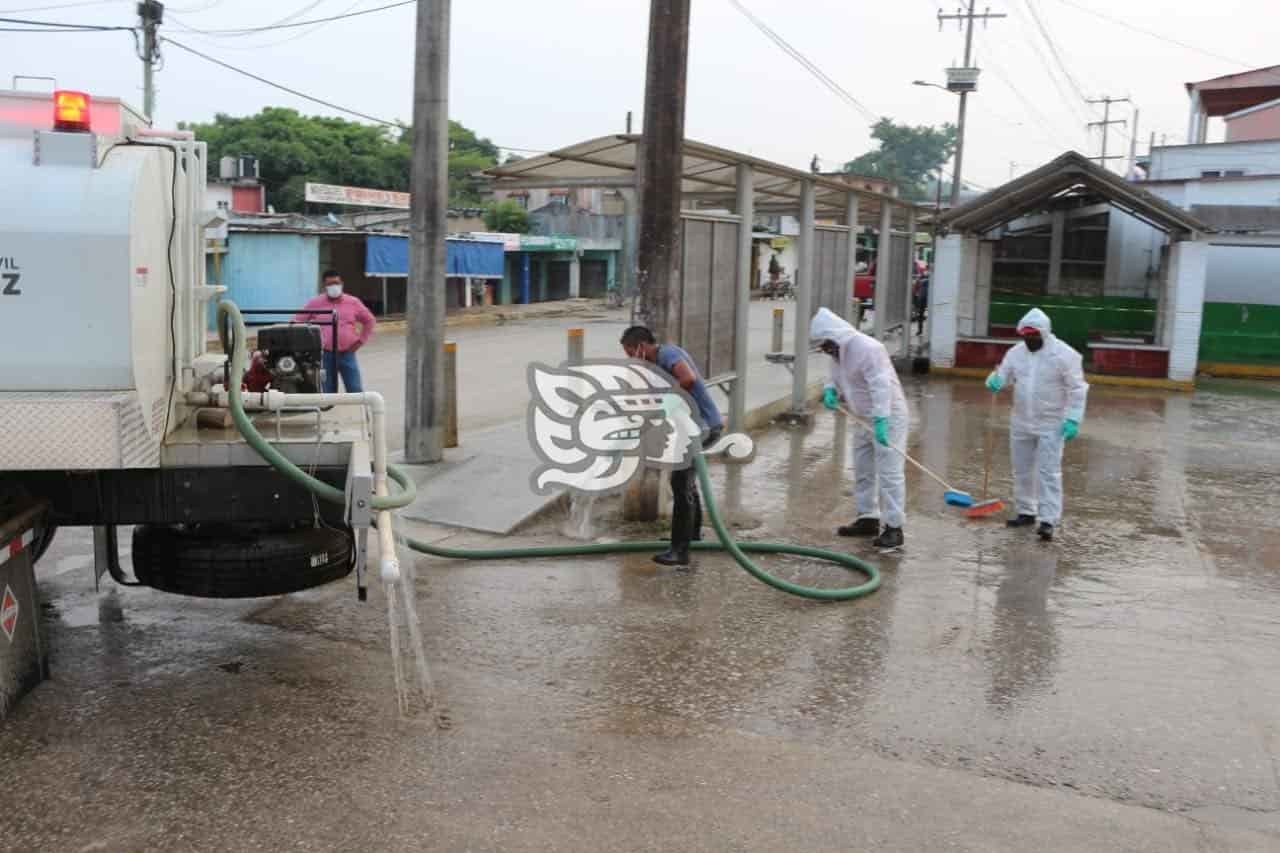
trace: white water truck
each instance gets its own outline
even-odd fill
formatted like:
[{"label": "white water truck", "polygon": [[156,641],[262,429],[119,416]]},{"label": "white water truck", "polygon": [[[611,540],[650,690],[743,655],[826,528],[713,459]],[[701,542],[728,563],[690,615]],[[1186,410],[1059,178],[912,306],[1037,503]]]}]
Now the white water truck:
[{"label": "white water truck", "polygon": [[[0,215],[0,437],[0,521],[35,510],[28,534],[28,562],[37,560],[59,526],[90,526],[94,532],[96,579],[108,572],[117,582],[206,597],[246,597],[289,593],[355,574],[364,598],[365,542],[374,517],[372,496],[386,485],[381,398],[376,394],[320,395],[320,329],[311,325],[269,325],[259,330],[257,365],[267,384],[243,397],[280,455],[346,495],[343,502],[326,501],[277,471],[225,419],[230,383],[227,356],[208,347],[210,306],[223,289],[206,284],[206,240],[225,233],[225,214],[205,207],[207,148],[188,132],[152,130],[144,117],[117,99],[72,92],[0,91],[0,180],[8,199]],[[133,525],[132,580],[119,565],[116,530]],[[385,571],[394,573],[394,548],[386,547]],[[279,306],[287,319],[295,308]]]},{"label": "white water truck", "polygon": [[[44,674],[33,568],[59,526],[89,526],[94,531],[95,583],[107,572],[118,583],[201,597],[256,597],[294,592],[355,574],[359,598],[365,599],[365,546],[370,528],[378,533],[380,578],[398,588],[410,637],[418,636],[410,573],[402,580],[391,511],[414,500],[414,483],[387,461],[383,400],[377,393],[320,394],[321,335],[315,324],[272,323],[259,328],[253,365],[247,363],[245,313],[226,300],[216,306],[221,352],[208,350],[210,305],[223,290],[205,283],[206,241],[226,226],[223,213],[205,208],[207,148],[186,132],[152,130],[144,118],[118,100],[69,91],[42,93],[0,91],[0,179],[10,201],[0,213],[0,486],[0,636],[0,712]],[[693,458],[717,540],[694,542],[695,551],[726,550],[751,576],[784,592],[820,600],[843,601],[868,595],[881,583],[875,567],[852,555],[799,545],[734,541],[718,513],[702,452]],[[407,549],[445,559],[512,559],[664,551],[669,542],[649,541],[510,549],[453,549],[404,537]],[[774,576],[752,563],[747,553],[802,555],[865,574],[867,581],[852,587],[807,587]],[[119,564],[116,530],[133,526],[132,580]],[[420,682],[430,692],[422,642],[413,642]],[[387,597],[395,652],[395,592]],[[282,305],[264,313],[293,317],[295,309]],[[14,645],[24,611],[27,633]]]}]

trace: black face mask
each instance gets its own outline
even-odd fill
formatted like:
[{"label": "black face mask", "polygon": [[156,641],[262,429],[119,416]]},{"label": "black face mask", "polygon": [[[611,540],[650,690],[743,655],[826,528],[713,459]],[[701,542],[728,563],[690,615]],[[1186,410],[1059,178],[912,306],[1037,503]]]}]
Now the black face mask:
[{"label": "black face mask", "polygon": [[840,352],[839,347],[834,341],[824,340],[820,345],[820,350],[834,359],[838,360]]},{"label": "black face mask", "polygon": [[1040,335],[1029,335],[1024,338],[1024,342],[1030,352],[1035,352],[1039,350],[1043,347],[1044,341]]}]

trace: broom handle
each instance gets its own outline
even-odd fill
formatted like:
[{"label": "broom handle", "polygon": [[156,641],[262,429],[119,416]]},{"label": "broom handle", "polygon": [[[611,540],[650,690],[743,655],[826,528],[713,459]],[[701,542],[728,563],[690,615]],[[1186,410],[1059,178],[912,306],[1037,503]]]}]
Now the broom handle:
[{"label": "broom handle", "polygon": [[[890,449],[900,454],[906,460],[944,487],[948,491],[958,491],[940,477],[907,454],[904,449],[889,445]],[[848,410],[845,406],[841,405],[840,410],[850,417],[860,427],[874,434],[874,429],[859,417]]]},{"label": "broom handle", "polygon": [[993,450],[992,445],[992,439],[993,433],[992,429],[995,412],[996,395],[993,393],[991,396],[990,408],[988,416],[986,432],[985,464],[983,492],[983,501],[985,502],[989,497],[989,482],[991,467],[991,462]]}]

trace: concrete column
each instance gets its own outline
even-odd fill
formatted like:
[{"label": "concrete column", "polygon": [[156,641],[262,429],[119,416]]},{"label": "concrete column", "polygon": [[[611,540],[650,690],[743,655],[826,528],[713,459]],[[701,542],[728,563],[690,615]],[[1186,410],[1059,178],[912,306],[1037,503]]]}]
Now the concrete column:
[{"label": "concrete column", "polygon": [[531,300],[531,255],[527,252],[519,253],[519,304],[528,304]]},{"label": "concrete column", "polygon": [[578,298],[580,295],[580,285],[581,263],[580,254],[575,250],[570,263],[569,276],[569,298]]},{"label": "concrete column", "polygon": [[622,285],[619,279],[618,260],[619,253],[615,251],[609,251],[606,257],[606,292],[610,285],[617,287]]},{"label": "concrete column", "polygon": [[1193,91],[1190,95],[1190,103],[1189,120],[1186,141],[1187,144],[1196,144],[1199,139],[1199,127],[1201,123],[1201,100],[1198,91]]},{"label": "concrete column", "polygon": [[752,169],[747,165],[738,165],[737,170],[737,212],[740,217],[738,236],[737,278],[735,296],[734,365],[735,378],[730,391],[730,410],[729,425],[732,430],[744,430],[747,378],[749,370],[749,332],[752,236],[754,213],[754,192]]},{"label": "concrete column", "polygon": [[811,319],[814,289],[813,284],[814,252],[816,247],[815,234],[815,189],[812,180],[806,180],[802,183],[801,196],[801,216],[797,268],[795,278],[795,329],[793,342],[794,362],[791,412],[795,415],[806,414],[807,404],[809,323]]},{"label": "concrete column", "polygon": [[1200,242],[1183,241],[1173,244],[1171,253],[1170,304],[1169,380],[1192,381],[1196,373],[1203,308],[1209,244]]},{"label": "concrete column", "polygon": [[990,314],[994,253],[994,242],[981,240],[976,242],[977,252],[973,322],[973,334],[977,336],[985,336],[990,334]]},{"label": "concrete column", "polygon": [[848,193],[846,210],[845,223],[849,229],[848,233],[847,256],[845,262],[845,269],[844,282],[846,289],[846,307],[844,313],[845,319],[856,325],[857,320],[854,297],[854,281],[856,274],[858,215],[858,196],[853,193]]},{"label": "concrete column", "polygon": [[876,272],[873,303],[874,307],[873,336],[877,339],[883,341],[886,334],[886,320],[884,308],[892,284],[890,280],[891,268],[892,224],[892,207],[882,201],[876,257]]},{"label": "concrete column", "polygon": [[500,287],[498,297],[498,303],[502,305],[508,305],[512,303],[512,280],[515,269],[515,258],[511,258],[509,263],[504,258],[504,275],[500,283]]},{"label": "concrete column", "polygon": [[465,277],[461,278],[463,290],[463,306],[468,308],[473,306],[473,300],[472,283],[470,277]]},{"label": "concrete column", "polygon": [[538,290],[538,296],[537,301],[542,302],[547,301],[548,293],[549,263],[549,256],[543,259],[539,263]]},{"label": "concrete column", "polygon": [[910,342],[912,325],[913,287],[915,275],[915,245],[914,241],[917,224],[917,214],[915,208],[911,206],[908,210],[907,227],[907,259],[905,275],[905,320],[899,350],[899,358],[906,359],[910,357]]},{"label": "concrete column", "polygon": [[1065,211],[1056,211],[1052,213],[1051,226],[1050,256],[1048,269],[1047,294],[1057,294],[1062,292],[1061,275],[1061,269],[1065,238]]},{"label": "concrete column", "polygon": [[980,241],[975,237],[965,237],[962,240],[956,302],[956,335],[966,337],[976,335],[977,270]]},{"label": "concrete column", "polygon": [[929,309],[932,318],[931,325],[930,359],[933,366],[942,367],[953,367],[957,334],[957,302],[965,239],[958,234],[938,239],[930,284]]},{"label": "concrete column", "polygon": [[635,291],[637,231],[638,223],[636,211],[636,196],[634,190],[624,189],[621,192],[624,208],[624,223],[622,241],[622,270],[619,284],[625,297],[630,298]]}]

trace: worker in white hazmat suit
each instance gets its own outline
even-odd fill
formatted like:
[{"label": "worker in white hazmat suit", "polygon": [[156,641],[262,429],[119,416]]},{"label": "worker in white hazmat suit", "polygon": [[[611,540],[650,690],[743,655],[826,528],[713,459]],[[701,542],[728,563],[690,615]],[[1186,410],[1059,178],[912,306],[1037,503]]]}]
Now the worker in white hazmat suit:
[{"label": "worker in white hazmat suit", "polygon": [[1051,334],[1051,321],[1044,312],[1035,307],[1018,322],[1017,331],[1022,341],[1010,349],[985,384],[995,394],[1011,382],[1014,387],[1013,412],[1009,422],[1016,516],[1007,522],[1008,527],[1030,526],[1039,520],[1038,534],[1042,540],[1050,540],[1061,517],[1063,504],[1061,464],[1064,442],[1075,438],[1084,415],[1088,386],[1084,378],[1081,354]]},{"label": "worker in white hazmat suit", "polygon": [[838,410],[840,399],[868,428],[856,425],[853,438],[853,454],[855,470],[855,521],[837,530],[842,536],[875,536],[874,545],[886,549],[900,547],[904,540],[906,494],[903,456],[889,447],[905,448],[909,422],[907,405],[899,379],[883,344],[863,333],[826,308],[820,308],[811,321],[810,340],[834,359],[830,380],[824,391],[823,402],[828,409]]}]

